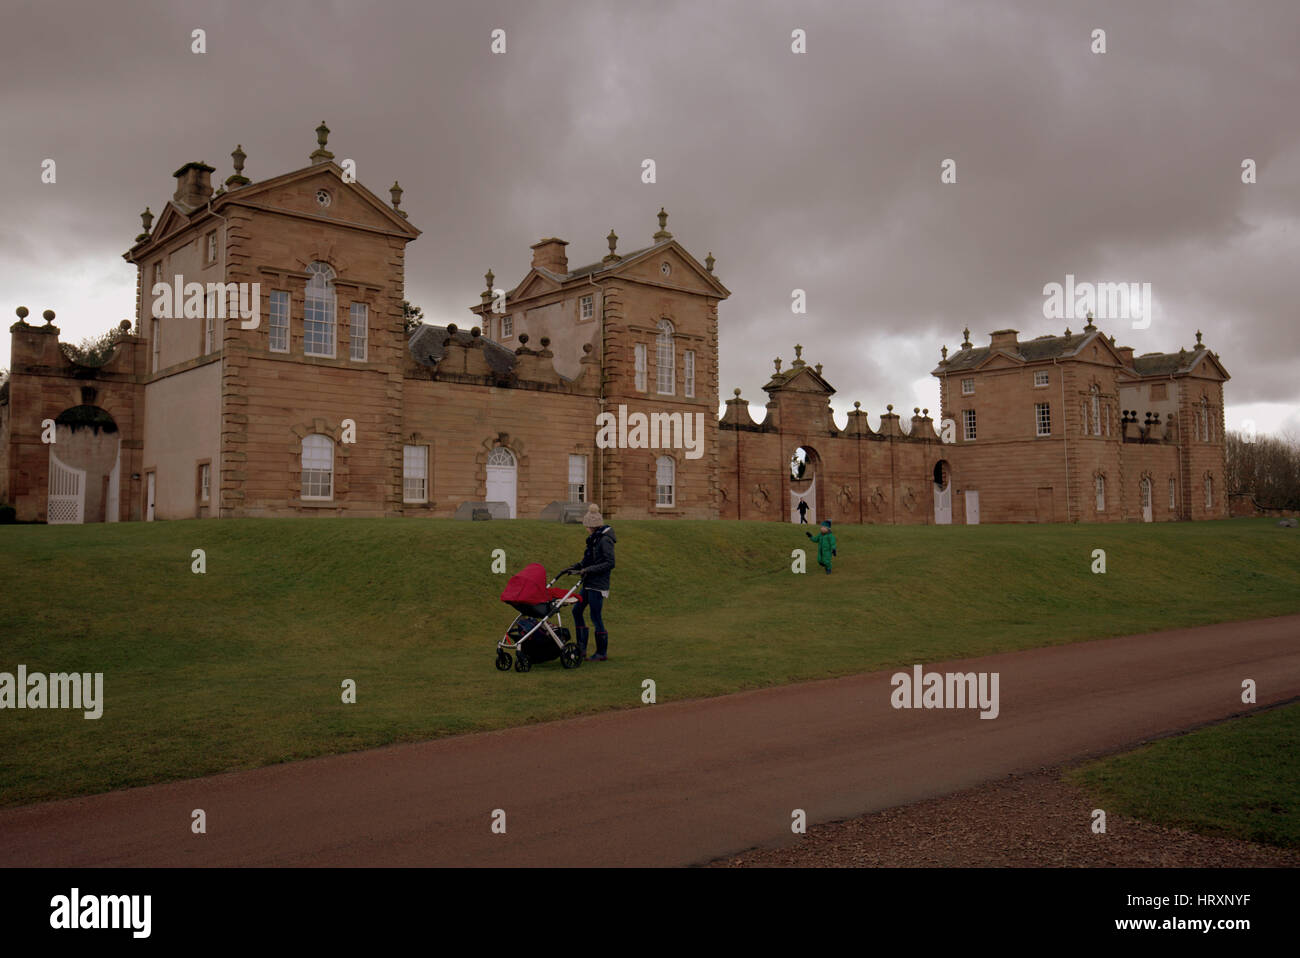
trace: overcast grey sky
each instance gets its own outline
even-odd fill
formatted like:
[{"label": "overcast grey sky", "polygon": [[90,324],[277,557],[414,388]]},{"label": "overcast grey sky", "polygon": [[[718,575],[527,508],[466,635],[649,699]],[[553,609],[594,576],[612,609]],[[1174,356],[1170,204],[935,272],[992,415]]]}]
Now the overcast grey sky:
[{"label": "overcast grey sky", "polygon": [[[1062,331],[1067,322],[1043,318],[1043,285],[1062,281],[1151,282],[1156,306],[1150,328],[1099,324],[1139,353],[1191,346],[1198,327],[1234,378],[1227,386],[1229,428],[1251,416],[1262,430],[1300,429],[1300,335],[1294,286],[1300,257],[1300,4],[1293,2],[848,2],[540,0],[536,2],[18,2],[6,0],[0,44],[0,306],[56,309],[65,340],[99,333],[132,314],[135,276],[120,256],[140,230],[139,211],[161,209],[175,188],[169,174],[187,160],[205,160],[225,179],[236,142],[248,153],[245,174],[258,180],[307,165],[317,123],[327,120],[336,157],[355,159],[359,180],[383,198],[395,178],[406,188],[402,206],[425,234],[408,248],[407,292],[432,321],[466,323],[489,265],[508,287],[528,269],[531,242],[548,235],[566,238],[572,265],[599,259],[612,226],[624,251],[649,243],[662,204],[674,236],[701,259],[711,250],[732,297],[720,307],[721,399],[739,385],[758,413],[774,355],[789,363],[796,340],[836,388],[835,409],[938,406],[931,369],[968,323],[977,346],[996,328],[1013,327],[1025,338]],[[793,288],[807,290],[807,315],[790,312]],[[57,160],[57,184],[40,183],[43,159]],[[506,30],[507,53],[489,52],[492,29]],[[658,183],[641,183],[642,159],[656,160]],[[207,31],[207,53],[190,53],[193,29]],[[807,31],[807,53],[791,53],[793,29]],[[1258,183],[1242,184],[1241,162],[1256,161]],[[941,162],[955,160],[957,183],[940,183]],[[1095,28],[1105,29],[1107,53],[1090,52]],[[9,366],[9,336],[0,337],[0,367]]]}]

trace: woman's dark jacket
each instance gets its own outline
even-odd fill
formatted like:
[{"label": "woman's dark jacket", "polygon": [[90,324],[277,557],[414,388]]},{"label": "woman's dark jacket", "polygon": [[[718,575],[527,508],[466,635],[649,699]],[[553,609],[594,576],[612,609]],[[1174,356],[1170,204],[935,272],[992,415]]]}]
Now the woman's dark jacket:
[{"label": "woman's dark jacket", "polygon": [[588,536],[583,558],[579,565],[585,571],[583,584],[586,589],[609,590],[610,571],[615,567],[615,544],[616,538],[611,526],[605,525],[598,528]]}]

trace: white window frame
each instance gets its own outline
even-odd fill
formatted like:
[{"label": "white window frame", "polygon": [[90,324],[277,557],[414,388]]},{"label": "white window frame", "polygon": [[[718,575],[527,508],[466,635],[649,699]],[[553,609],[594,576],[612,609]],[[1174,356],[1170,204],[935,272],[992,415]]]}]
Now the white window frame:
[{"label": "white window frame", "polygon": [[963,433],[965,441],[975,441],[977,433],[977,428],[976,411],[973,409],[963,409]]},{"label": "white window frame", "polygon": [[1101,436],[1100,407],[1100,400],[1099,387],[1094,384],[1090,389],[1091,435],[1096,436]]},{"label": "white window frame", "polygon": [[676,462],[671,456],[660,456],[656,464],[656,508],[671,508],[675,506],[675,480]]},{"label": "white window frame", "polygon": [[361,362],[367,361],[368,355],[368,304],[361,302],[353,302],[350,306],[350,360]]},{"label": "white window frame", "polygon": [[639,392],[647,392],[647,346],[643,343],[637,343],[634,347],[635,389]]},{"label": "white window frame", "polygon": [[406,444],[403,448],[403,503],[428,503],[428,475],[429,449],[427,445]]},{"label": "white window frame", "polygon": [[684,393],[687,398],[695,398],[695,350],[686,350],[684,353]]},{"label": "white window frame", "polygon": [[161,320],[157,318],[152,319],[151,333],[152,373],[158,373],[160,366],[161,340]]},{"label": "white window frame", "polygon": [[217,257],[217,235],[215,230],[206,234],[205,241],[205,265],[212,265],[216,263]]},{"label": "white window frame", "polygon": [[1214,499],[1213,488],[1213,477],[1207,475],[1204,479],[1205,507],[1207,511],[1212,511]]},{"label": "white window frame", "polygon": [[1171,512],[1175,511],[1177,507],[1176,496],[1176,480],[1172,478],[1168,479],[1169,499],[1169,508]]},{"label": "white window frame", "polygon": [[[308,268],[310,277],[304,291],[304,356],[335,358],[337,337],[336,323],[337,297],[333,282],[336,272],[326,264],[314,261]],[[329,351],[323,351],[326,344]]]},{"label": "white window frame", "polygon": [[[300,461],[301,467],[301,496],[302,500],[321,501],[333,500],[334,444],[330,437],[319,434],[311,434],[303,438]],[[325,494],[321,494],[321,489],[325,490]]]},{"label": "white window frame", "polygon": [[513,329],[513,318],[512,314],[505,314],[500,318],[501,335],[501,339],[505,339],[512,338],[514,334]]},{"label": "white window frame", "polygon": [[1034,372],[1034,387],[1039,388],[1048,387],[1050,380],[1050,372],[1043,370]]},{"label": "white window frame", "polygon": [[581,297],[579,301],[580,309],[580,320],[589,320],[594,318],[594,295],[589,294]]},{"label": "white window frame", "polygon": [[204,324],[204,355],[214,352],[216,348],[216,335],[217,299],[218,293],[213,291],[208,293],[206,301]]},{"label": "white window frame", "polygon": [[211,479],[211,463],[202,463],[200,466],[200,501],[205,503],[210,501]]},{"label": "white window frame", "polygon": [[975,391],[975,379],[972,377],[967,377],[961,379],[961,391],[963,396],[973,395]]},{"label": "white window frame", "polygon": [[1045,402],[1035,404],[1035,412],[1036,436],[1051,436],[1051,426],[1050,403]]},{"label": "white window frame", "polygon": [[[268,314],[269,318],[268,333],[268,341],[270,352],[286,353],[290,352],[290,319],[291,297],[289,291],[272,290],[270,294]],[[281,341],[280,336],[282,332],[282,345],[276,345]]]},{"label": "white window frame", "polygon": [[570,454],[568,458],[568,502],[587,502],[587,467],[588,457],[584,454]]},{"label": "white window frame", "polygon": [[657,395],[675,395],[675,348],[672,323],[662,318],[657,325],[659,331],[656,340],[656,365]]},{"label": "white window frame", "polygon": [[1096,511],[1100,513],[1105,511],[1105,477],[1101,475],[1095,476]]},{"label": "white window frame", "polygon": [[1202,440],[1206,442],[1211,441],[1210,412],[1208,400],[1206,397],[1202,397],[1201,402]]}]

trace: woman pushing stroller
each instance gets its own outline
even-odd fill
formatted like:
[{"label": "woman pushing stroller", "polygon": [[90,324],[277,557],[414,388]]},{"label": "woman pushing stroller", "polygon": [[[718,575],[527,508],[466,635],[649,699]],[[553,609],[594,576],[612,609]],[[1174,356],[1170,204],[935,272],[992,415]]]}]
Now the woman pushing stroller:
[{"label": "woman pushing stroller", "polygon": [[[584,577],[579,602],[573,607],[579,651],[586,661],[607,661],[608,635],[602,616],[603,601],[609,596],[610,573],[615,566],[615,536],[611,527],[604,523],[598,506],[591,503],[582,521],[588,532],[584,554],[581,562],[567,568],[564,572],[576,572]],[[587,657],[589,631],[583,615],[589,609],[595,630],[596,652]]]}]

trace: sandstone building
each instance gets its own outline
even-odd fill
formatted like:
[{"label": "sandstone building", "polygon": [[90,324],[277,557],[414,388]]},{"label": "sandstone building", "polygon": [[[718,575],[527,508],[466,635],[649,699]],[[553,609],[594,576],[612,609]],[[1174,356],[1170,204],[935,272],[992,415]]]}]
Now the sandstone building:
[{"label": "sandstone building", "polygon": [[[669,233],[664,210],[648,244],[621,254],[612,229],[602,258],[571,269],[564,239],[535,242],[530,270],[504,292],[489,270],[469,327],[425,325],[408,331],[404,312],[405,246],[420,235],[401,209],[398,183],[386,203],[335,164],[322,123],[309,166],[256,183],[242,175],[246,154],[236,148],[233,174],[214,190],[208,165],[189,162],[176,171],[176,192],[156,218],[146,209],[141,233],[124,257],[138,269],[136,312],[103,365],[87,365],[61,346],[53,315],[29,324],[25,308],[12,328],[12,373],[0,392],[0,501],[14,504],[20,520],[68,522],[288,515],[467,516],[480,507],[510,517],[557,516],[567,502],[599,501],[607,516],[796,520],[800,500],[810,521],[913,523],[1201,519],[1225,516],[1222,366],[1207,346],[1136,357],[1094,327],[1021,341],[1014,330],[995,331],[987,348],[966,341],[934,369],[942,396],[938,426],[927,410],[915,409],[906,427],[889,406],[874,430],[856,403],[843,429],[833,419],[821,364],[775,360],[763,420],[757,423],[737,390],[718,421],[718,306],[731,294],[715,275],[711,253],[701,263]],[[615,446],[597,425],[617,421]],[[175,296],[159,297],[156,284],[175,286]]]}]

